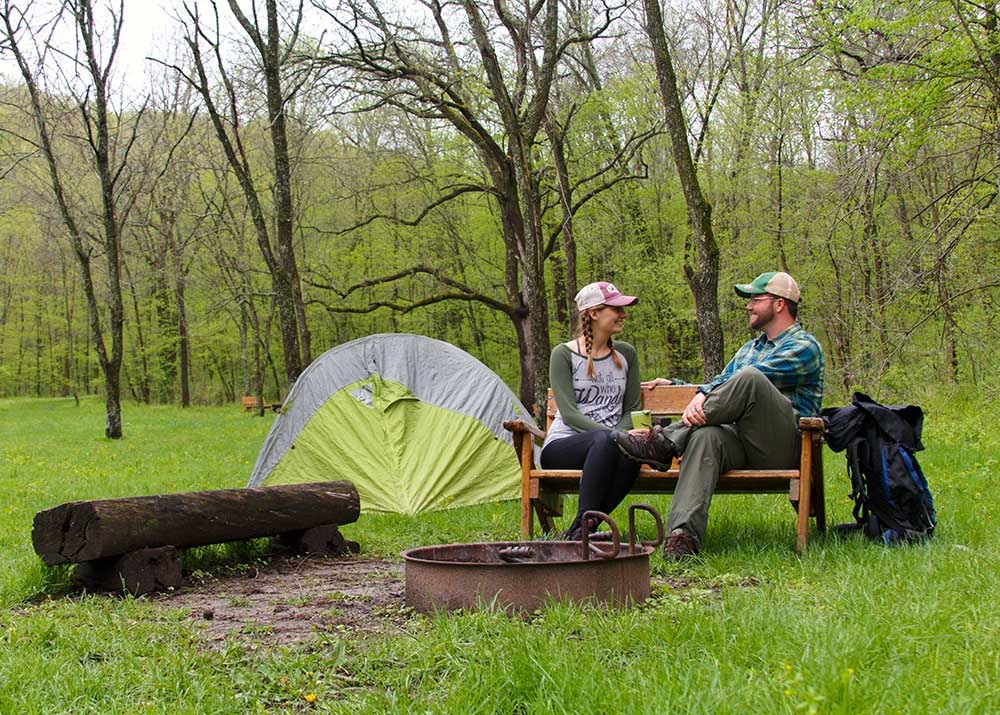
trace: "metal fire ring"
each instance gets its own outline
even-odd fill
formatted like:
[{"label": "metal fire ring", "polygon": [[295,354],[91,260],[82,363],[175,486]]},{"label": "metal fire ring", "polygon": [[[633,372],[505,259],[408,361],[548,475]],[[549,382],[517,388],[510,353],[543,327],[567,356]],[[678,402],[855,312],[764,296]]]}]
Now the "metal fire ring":
[{"label": "metal fire ring", "polygon": [[[600,512],[588,512],[583,516],[607,523],[611,532],[611,543],[598,544],[586,533],[579,542],[565,541],[499,542],[440,545],[415,548],[404,552],[407,603],[419,611],[467,609],[494,602],[508,611],[533,611],[550,599],[580,601],[620,606],[641,602],[649,596],[649,556],[664,539],[663,524],[658,513],[649,505],[637,504],[629,508],[629,537],[627,545],[622,544],[618,527],[609,516]],[[635,511],[649,512],[657,524],[657,540],[649,542],[636,542]]]}]

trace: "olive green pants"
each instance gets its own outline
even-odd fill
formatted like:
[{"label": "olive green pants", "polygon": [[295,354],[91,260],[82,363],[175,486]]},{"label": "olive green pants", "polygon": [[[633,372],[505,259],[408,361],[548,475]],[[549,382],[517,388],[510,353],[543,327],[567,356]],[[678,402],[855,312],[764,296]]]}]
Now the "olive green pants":
[{"label": "olive green pants", "polygon": [[709,507],[720,473],[735,469],[790,469],[798,466],[801,444],[796,415],[790,401],[757,368],[749,367],[737,371],[732,378],[708,393],[704,405],[707,422],[705,426],[689,428],[679,421],[665,428],[665,434],[681,454],[679,479],[668,517],[668,532],[680,527],[702,541],[707,528]]}]

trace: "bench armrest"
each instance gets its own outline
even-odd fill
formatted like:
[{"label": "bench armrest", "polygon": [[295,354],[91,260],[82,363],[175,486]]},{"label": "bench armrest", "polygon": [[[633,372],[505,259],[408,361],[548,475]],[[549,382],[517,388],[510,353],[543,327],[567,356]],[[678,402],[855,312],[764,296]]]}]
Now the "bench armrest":
[{"label": "bench armrest", "polygon": [[527,433],[544,440],[546,433],[532,423],[519,420],[513,421],[503,421],[502,426],[506,429],[514,433]]},{"label": "bench armrest", "polygon": [[817,431],[821,433],[824,431],[824,423],[822,418],[818,417],[802,417],[799,421],[799,427],[803,432],[810,431]]}]

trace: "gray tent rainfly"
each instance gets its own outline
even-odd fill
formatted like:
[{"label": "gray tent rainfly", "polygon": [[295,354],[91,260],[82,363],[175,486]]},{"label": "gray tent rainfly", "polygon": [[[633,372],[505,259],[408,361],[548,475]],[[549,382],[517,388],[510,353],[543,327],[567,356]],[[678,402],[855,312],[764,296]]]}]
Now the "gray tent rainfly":
[{"label": "gray tent rainfly", "polygon": [[341,345],[324,353],[304,371],[291,390],[262,447],[247,486],[254,486],[344,479],[353,482],[360,496],[362,511],[412,513],[519,497],[520,473],[510,433],[501,426],[505,420],[530,419],[529,412],[496,374],[469,354],[445,342],[413,334],[376,334]]}]

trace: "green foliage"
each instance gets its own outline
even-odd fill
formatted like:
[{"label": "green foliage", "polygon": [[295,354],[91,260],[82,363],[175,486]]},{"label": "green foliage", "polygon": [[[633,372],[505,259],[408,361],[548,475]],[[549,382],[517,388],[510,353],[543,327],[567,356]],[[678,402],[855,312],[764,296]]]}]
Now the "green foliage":
[{"label": "green foliage", "polygon": [[[243,415],[236,407],[189,409],[129,406],[126,438],[116,442],[92,437],[104,415],[96,400],[0,400],[0,486],[6,497],[0,512],[0,546],[5,554],[0,579],[0,713],[204,713],[208,712],[459,713],[691,712],[696,713],[990,713],[998,710],[999,619],[994,595],[1000,587],[998,510],[1000,437],[994,424],[982,419],[983,395],[971,390],[940,390],[928,385],[918,391],[927,416],[921,461],[935,495],[940,525],[935,538],[926,545],[887,549],[862,540],[815,534],[802,558],[793,554],[793,512],[775,496],[727,495],[716,498],[703,554],[687,565],[666,564],[658,555],[652,557],[653,597],[640,607],[617,611],[554,603],[520,620],[487,608],[467,614],[408,616],[399,635],[319,634],[307,642],[271,648],[236,639],[207,650],[184,612],[166,610],[149,599],[85,596],[68,589],[66,569],[42,567],[29,546],[32,513],[70,500],[242,485],[270,421]],[[343,530],[369,554],[395,559],[404,548],[435,543],[517,538],[518,505],[501,503],[411,517],[369,514]],[[221,574],[245,566],[264,568],[262,551],[252,544],[236,548],[204,548],[186,556],[186,568]],[[851,518],[843,456],[825,452],[828,514],[832,524]],[[666,511],[670,498],[657,497],[653,505]],[[351,608],[331,597],[330,609]]]},{"label": "green foliage", "polygon": [[[741,29],[722,22],[725,13],[670,17],[692,144],[699,150],[698,177],[712,205],[719,256],[719,300],[727,354],[747,337],[746,316],[730,287],[767,269],[788,269],[803,286],[802,320],[826,348],[831,393],[929,380],[990,386],[1000,374],[996,356],[979,348],[996,342],[997,322],[996,108],[998,79],[987,52],[999,45],[994,12],[970,3],[930,1],[909,4],[874,2],[803,8],[754,6]],[[423,212],[455,187],[488,186],[476,148],[440,118],[408,114],[393,105],[353,114],[366,100],[345,98],[350,114],[330,114],[330,91],[309,83],[288,109],[295,162],[296,247],[314,356],[347,341],[377,332],[414,332],[445,340],[473,353],[515,388],[522,375],[512,319],[482,302],[450,299],[410,310],[417,302],[457,289],[423,273],[381,282],[416,265],[430,266],[484,299],[510,304],[504,285],[512,258],[503,243],[500,206],[490,191],[471,191]],[[239,190],[205,117],[199,115],[156,189],[141,195],[125,233],[123,260],[128,270],[124,388],[126,396],[161,404],[179,401],[178,281],[183,278],[191,349],[190,389],[195,404],[222,404],[253,388],[254,348],[259,349],[266,394],[275,401],[287,393],[271,283]],[[596,81],[571,62],[560,69],[549,110],[562,135],[572,193],[577,286],[604,277],[641,297],[623,337],[638,345],[644,376],[663,374],[702,379],[699,339],[685,270],[694,265],[684,198],[661,125],[662,107],[642,35],[621,23],[592,47]],[[44,164],[25,139],[32,136],[22,88],[3,85],[0,203],[0,396],[98,395],[103,387],[75,263],[47,191]],[[563,218],[550,143],[539,138],[536,161],[541,223],[553,250],[545,260],[552,343],[570,333],[570,321],[555,303],[565,297],[565,253],[557,233]],[[251,110],[243,134],[253,175],[267,186],[267,125]],[[95,204],[96,193],[79,160],[68,160],[75,205]],[[483,99],[481,67],[466,54],[460,74],[477,109]],[[148,119],[176,137],[188,114],[151,106]],[[165,234],[183,239],[181,259],[165,258]],[[627,152],[629,138],[651,129],[634,156]],[[66,112],[64,99],[50,97],[51,111]],[[620,171],[645,176],[615,183]],[[248,66],[237,80],[254,82]],[[262,189],[266,214],[273,198]]]}]

